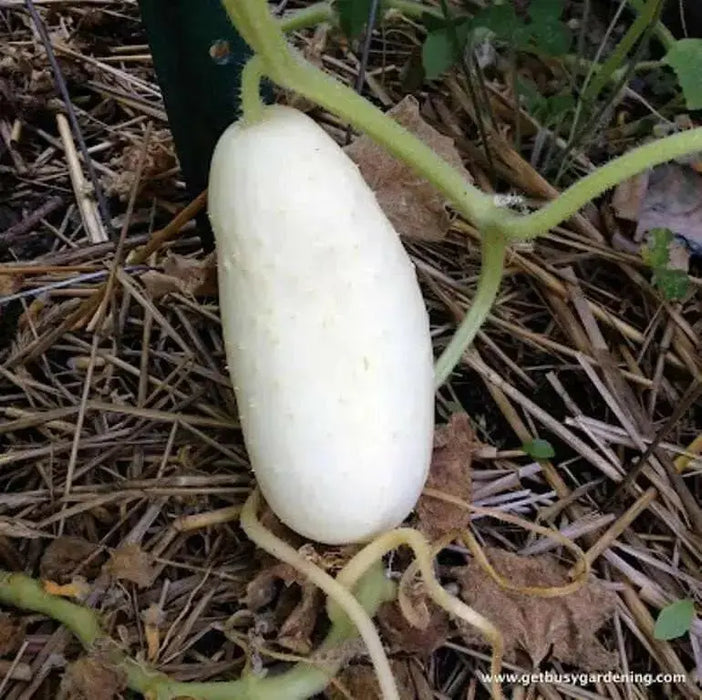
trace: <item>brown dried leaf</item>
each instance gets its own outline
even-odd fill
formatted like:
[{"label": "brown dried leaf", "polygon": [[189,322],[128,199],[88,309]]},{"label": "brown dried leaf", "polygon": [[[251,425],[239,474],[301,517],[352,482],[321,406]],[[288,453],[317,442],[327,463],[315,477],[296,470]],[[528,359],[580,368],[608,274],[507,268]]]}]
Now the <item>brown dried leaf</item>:
[{"label": "brown dried leaf", "polygon": [[305,584],[305,579],[295,569],[287,564],[279,562],[262,569],[247,586],[244,602],[248,609],[255,612],[269,604],[274,600],[278,582],[282,581],[287,587],[294,583]]},{"label": "brown dried leaf", "polygon": [[25,637],[25,623],[23,619],[14,616],[6,613],[0,613],[0,657],[14,654],[20,647]]},{"label": "brown dried leaf", "polygon": [[317,618],[323,604],[320,589],[314,584],[307,582],[301,586],[301,599],[281,626],[277,639],[280,645],[300,655],[308,655],[312,649],[311,635],[314,629]]},{"label": "brown dried leaf", "polygon": [[616,186],[612,197],[611,204],[612,209],[617,217],[630,221],[637,221],[642,207],[645,196],[648,183],[648,170],[622,182]]},{"label": "brown dried leaf", "polygon": [[127,688],[127,677],[124,671],[110,664],[98,657],[87,656],[81,658],[69,665],[62,679],[59,694],[59,700],[115,700],[122,697],[121,692]]},{"label": "brown dried leaf", "polygon": [[[164,173],[173,169],[177,164],[172,138],[169,130],[163,130],[153,133],[147,146],[140,184],[142,196],[148,194],[154,195],[159,193],[159,188],[172,186],[172,180],[163,177]],[[115,177],[105,180],[105,189],[109,194],[119,196],[123,201],[128,198],[133,186],[144,147],[142,142],[129,142],[119,156],[111,160],[111,164],[116,173]]]},{"label": "brown dried leaf", "polygon": [[636,236],[637,240],[641,240],[646,232],[657,227],[668,228],[677,234],[685,238],[692,247],[702,253],[702,175],[691,168],[674,163],[667,163],[654,168],[649,174],[646,195],[639,215]]},{"label": "brown dried leaf", "polygon": [[[437,428],[434,439],[434,448],[430,470],[426,486],[452,495],[466,501],[470,501],[471,489],[471,468],[472,456],[477,447],[469,416],[465,413],[461,412],[452,415],[447,425]],[[465,528],[470,523],[470,513],[464,509],[429,496],[422,496],[417,503],[417,511],[420,522],[420,528],[431,539],[435,539],[452,530]]]},{"label": "brown dried leaf", "polygon": [[675,163],[665,163],[620,184],[615,191],[611,205],[618,217],[637,222],[634,238],[638,244],[642,241],[646,233],[655,227],[667,228],[685,239],[693,250],[702,254],[702,174],[691,167]]},{"label": "brown dried leaf", "polygon": [[16,293],[21,289],[24,279],[22,275],[14,274],[8,274],[2,273],[0,276],[0,297],[8,296]]},{"label": "brown dried leaf", "polygon": [[[536,668],[547,656],[587,671],[610,670],[616,667],[617,655],[605,649],[595,635],[602,625],[611,618],[615,608],[616,595],[595,581],[589,582],[576,592],[563,597],[543,598],[502,590],[476,561],[472,560],[469,565],[459,570],[459,580],[465,602],[487,618],[500,629],[504,637],[507,660],[516,661],[518,652],[526,652]],[[521,586],[560,586],[568,582],[567,570],[550,555],[525,557],[489,547],[485,552],[495,569],[512,583]],[[463,637],[468,644],[485,645],[485,640],[476,629],[464,623],[459,623]]]},{"label": "brown dried leaf", "polygon": [[178,292],[188,296],[212,296],[217,294],[217,286],[216,265],[214,253],[201,260],[170,253],[163,264],[163,272],[152,270],[145,272],[141,277],[142,282],[153,299],[158,299],[168,294]]},{"label": "brown dried leaf", "polygon": [[[83,577],[90,580],[98,576],[104,557],[102,553],[98,553],[99,546],[79,537],[63,536],[52,541],[45,550],[40,561],[40,575],[44,579],[63,584],[70,584],[76,572]],[[90,558],[90,562],[76,570],[83,562]]]},{"label": "brown dried leaf", "polygon": [[[329,700],[348,700],[349,696],[356,700],[382,700],[382,695],[372,666],[363,664],[355,664],[346,667],[335,677],[343,687],[346,693],[332,682],[325,692],[325,697]],[[399,697],[403,700],[415,700],[426,696],[420,695],[415,688],[414,676],[408,660],[393,660],[389,662],[397,685]],[[432,697],[431,693],[428,697]]]},{"label": "brown dried leaf", "polygon": [[[443,196],[426,180],[417,175],[409,166],[396,158],[364,134],[344,149],[346,153],[356,162],[367,183],[374,190],[380,205],[400,235],[421,240],[438,241],[443,239],[448,232],[450,221]],[[409,95],[386,113],[423,141],[464,175],[467,181],[472,181],[470,174],[465,168],[452,139],[443,135],[427,123],[420,114],[417,100]]]},{"label": "brown dried leaf", "polygon": [[115,579],[131,581],[141,588],[146,588],[152,585],[156,575],[150,555],[141,549],[137,543],[128,543],[111,552],[110,559],[105,565],[104,570]]},{"label": "brown dried leaf", "polygon": [[425,657],[430,655],[446,641],[449,635],[449,617],[444,611],[431,602],[425,599],[427,610],[426,625],[421,628],[413,626],[405,617],[396,601],[383,604],[378,611],[377,616],[378,623],[391,653],[400,652]]}]

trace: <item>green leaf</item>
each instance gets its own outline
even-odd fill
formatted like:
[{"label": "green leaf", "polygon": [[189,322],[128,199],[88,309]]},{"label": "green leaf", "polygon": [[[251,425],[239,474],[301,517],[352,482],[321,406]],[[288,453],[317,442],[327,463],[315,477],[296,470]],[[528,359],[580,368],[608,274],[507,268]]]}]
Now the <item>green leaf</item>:
[{"label": "green leaf", "polygon": [[544,126],[548,127],[558,122],[562,116],[574,108],[575,102],[573,96],[567,92],[545,97],[540,94],[534,82],[519,75],[516,78],[517,92],[522,98],[528,112]]},{"label": "green leaf", "polygon": [[656,268],[653,277],[654,284],[659,288],[666,300],[673,301],[683,299],[688,290],[690,281],[688,274],[684,270],[676,269]]},{"label": "green leaf", "polygon": [[447,29],[441,29],[429,33],[424,42],[422,49],[422,60],[426,77],[428,79],[435,79],[440,76],[454,64],[457,58],[452,39]]},{"label": "green leaf", "polygon": [[674,69],[686,100],[687,108],[691,110],[702,109],[702,39],[694,38],[689,38],[676,41],[665,56],[664,61]]},{"label": "green leaf", "polygon": [[452,26],[448,26],[429,32],[422,47],[422,61],[426,78],[431,79],[437,78],[457,62],[465,49],[469,30],[469,25],[467,21],[459,21]]},{"label": "green leaf", "polygon": [[449,21],[445,17],[440,17],[432,13],[427,12],[423,12],[421,16],[421,22],[427,32],[431,32],[440,29],[445,29]]},{"label": "green leaf", "polygon": [[669,228],[654,228],[649,231],[647,245],[640,250],[643,261],[653,269],[652,282],[661,292],[666,300],[671,301],[682,299],[688,291],[690,282],[687,272],[681,269],[669,269],[670,253],[670,245],[674,239],[674,234]]},{"label": "green leaf", "polygon": [[642,248],[641,253],[644,262],[653,268],[665,268],[669,261],[669,245],[673,240],[674,236],[671,230],[666,228],[654,228],[649,231],[648,244]]},{"label": "green leaf", "polygon": [[537,438],[522,445],[522,450],[535,460],[549,459],[555,457],[555,451],[552,445],[546,440]]},{"label": "green leaf", "polygon": [[530,26],[532,30],[532,39],[536,48],[545,54],[552,56],[562,56],[568,53],[572,40],[572,35],[569,29],[559,20],[535,24]]},{"label": "green leaf", "polygon": [[494,5],[477,12],[471,23],[473,28],[481,27],[489,30],[494,34],[497,39],[505,41],[512,41],[520,29],[524,30],[524,25],[515,13],[514,7],[511,5]]},{"label": "green leaf", "polygon": [[362,33],[368,18],[372,4],[372,0],[337,0],[337,7],[341,29],[350,40],[358,37]]},{"label": "green leaf", "polygon": [[668,640],[677,638],[682,636],[689,631],[693,619],[695,614],[695,610],[693,601],[689,599],[682,599],[674,602],[661,610],[655,623],[654,632],[654,638],[662,640]]},{"label": "green leaf", "polygon": [[518,94],[523,98],[528,112],[536,117],[538,111],[544,108],[546,100],[538,90],[535,83],[530,79],[518,74],[516,77],[516,86]]},{"label": "green leaf", "polygon": [[559,22],[564,6],[563,0],[532,0],[529,9],[529,16],[534,24]]}]

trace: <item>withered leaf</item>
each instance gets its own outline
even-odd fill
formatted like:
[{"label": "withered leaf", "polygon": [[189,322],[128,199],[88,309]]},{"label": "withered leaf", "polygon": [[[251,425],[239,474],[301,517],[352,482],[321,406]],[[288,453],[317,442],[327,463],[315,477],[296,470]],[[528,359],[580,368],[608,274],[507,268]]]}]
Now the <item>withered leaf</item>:
[{"label": "withered leaf", "polygon": [[[506,660],[516,660],[519,652],[526,653],[536,668],[547,657],[590,671],[613,670],[616,666],[617,655],[607,650],[595,636],[604,623],[612,617],[616,602],[615,594],[596,581],[590,581],[574,593],[562,597],[544,598],[502,590],[476,561],[472,560],[469,565],[460,569],[458,578],[465,602],[496,625],[504,635]],[[486,548],[485,553],[495,569],[512,583],[521,586],[561,586],[568,582],[567,570],[551,555],[525,557],[494,548]],[[466,643],[480,645],[487,644],[479,631],[464,623],[458,623]]]},{"label": "withered leaf", "polygon": [[306,582],[300,587],[301,593],[300,601],[283,623],[276,639],[280,645],[298,654],[307,655],[312,649],[311,635],[314,629],[318,615],[323,606],[323,599],[319,588],[314,583]]},{"label": "withered leaf", "polygon": [[0,274],[0,298],[14,294],[20,290],[24,281],[24,277],[16,274],[4,274]]},{"label": "withered leaf", "polygon": [[667,228],[685,239],[692,250],[698,254],[702,254],[702,174],[691,167],[675,163],[665,163],[619,184],[613,196],[612,206],[618,217],[638,223],[634,237],[637,244],[642,241],[648,231],[655,228]]},{"label": "withered leaf", "polygon": [[21,618],[5,613],[0,613],[0,657],[12,654],[20,648],[25,636],[25,623]]},{"label": "withered leaf", "polygon": [[97,657],[85,656],[69,665],[62,679],[59,694],[59,700],[116,700],[127,687],[126,672]]},{"label": "withered leaf", "polygon": [[[447,425],[437,428],[434,439],[434,447],[429,475],[426,486],[455,496],[465,501],[469,501],[471,492],[471,465],[473,452],[478,448],[469,417],[466,413],[459,412],[452,415]],[[452,530],[465,528],[470,523],[470,515],[467,510],[432,497],[423,495],[418,501],[417,510],[421,529],[431,539],[435,539]]]},{"label": "withered leaf", "polygon": [[141,588],[148,588],[153,582],[156,575],[150,555],[141,549],[137,543],[129,543],[119,547],[111,553],[109,561],[103,566],[106,572],[115,579],[131,581]]},{"label": "withered leaf", "polygon": [[201,260],[175,254],[169,253],[163,264],[163,272],[155,270],[149,270],[140,277],[142,282],[153,299],[158,299],[168,294],[179,292],[188,296],[212,296],[217,294],[217,280],[214,253]]},{"label": "withered leaf", "polygon": [[404,616],[397,602],[393,601],[382,605],[378,611],[377,616],[378,623],[391,653],[398,652],[417,655],[423,657],[428,656],[445,643],[449,635],[449,619],[447,614],[431,602],[427,602],[428,615],[425,626],[421,628],[413,626]]},{"label": "withered leaf", "polygon": [[[158,194],[163,189],[173,184],[164,175],[176,166],[177,161],[173,146],[172,136],[168,130],[164,129],[153,133],[146,149],[144,163],[139,184],[142,196]],[[105,178],[104,184],[106,190],[109,194],[118,196],[123,202],[127,200],[132,189],[144,149],[143,142],[129,142],[119,155],[110,161],[116,175]]]},{"label": "withered leaf", "polygon": [[[448,231],[450,223],[444,196],[428,181],[416,174],[414,170],[377,144],[370,137],[363,135],[344,149],[359,167],[364,179],[374,191],[381,207],[400,235],[419,240],[438,241],[444,238]],[[425,121],[419,111],[419,104],[415,98],[409,95],[386,113],[415,135],[462,173],[468,182],[473,180],[466,170],[451,138],[443,135]]]},{"label": "withered leaf", "polygon": [[43,579],[52,581],[61,584],[69,584],[76,573],[87,579],[93,579],[98,575],[104,556],[98,552],[100,546],[79,537],[63,536],[52,541],[45,550],[40,561],[40,574]]},{"label": "withered leaf", "polygon": [[[325,692],[325,696],[330,700],[348,700],[349,696],[355,700],[382,700],[382,696],[373,667],[365,664],[354,664],[346,667],[336,676],[337,681],[344,687],[345,693],[334,683],[330,684]],[[420,694],[419,689],[415,687],[415,676],[412,672],[410,661],[391,659],[390,664],[397,687],[400,700],[414,700],[434,697],[432,695]],[[421,675],[418,680],[421,684]]]},{"label": "withered leaf", "polygon": [[282,562],[278,562],[261,570],[247,586],[244,602],[248,609],[255,612],[271,603],[274,599],[278,582],[282,581],[286,586],[296,583],[304,584],[304,578],[292,567]]}]

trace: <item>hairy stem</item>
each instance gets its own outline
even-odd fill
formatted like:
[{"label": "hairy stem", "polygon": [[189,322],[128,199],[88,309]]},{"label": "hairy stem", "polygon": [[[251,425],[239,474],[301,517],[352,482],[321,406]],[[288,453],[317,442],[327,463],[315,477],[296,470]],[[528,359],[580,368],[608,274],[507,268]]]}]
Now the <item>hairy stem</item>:
[{"label": "hairy stem", "polygon": [[258,520],[256,516],[260,493],[256,489],[247,500],[242,510],[240,521],[241,526],[248,538],[263,550],[299,571],[326,594],[333,602],[341,608],[346,616],[353,622],[364,641],[375,669],[384,700],[400,700],[394,677],[386,654],[376,628],[371,619],[350,591],[336,580],[302,555],[296,550],[264,527]]},{"label": "hairy stem", "polygon": [[[292,12],[280,21],[281,30],[287,33],[315,26],[324,22],[335,22],[339,19],[330,2],[319,2],[305,8]],[[421,19],[425,14],[439,19],[443,18],[442,13],[435,7],[411,0],[383,0],[381,11],[395,10],[412,19]]]},{"label": "hairy stem", "polygon": [[678,133],[638,147],[608,163],[566,189],[560,196],[538,211],[526,216],[511,214],[498,223],[499,229],[510,239],[533,239],[573,216],[581,207],[613,186],[652,167],[681,156],[702,151],[702,127]]},{"label": "hairy stem", "polygon": [[262,117],[264,109],[264,104],[261,98],[260,91],[261,81],[264,75],[264,68],[263,63],[259,56],[255,54],[246,64],[241,74],[241,101],[244,120],[248,122],[253,122],[257,121]]},{"label": "hairy stem", "polygon": [[231,17],[234,4],[237,14],[244,17],[246,25],[255,29],[254,48],[263,58],[267,75],[278,84],[311,100],[365,133],[384,146],[394,155],[411,165],[414,169],[437,187],[461,214],[477,225],[486,224],[492,219],[496,208],[491,198],[472,185],[430,147],[353,90],[293,54],[286,45],[278,24],[268,13],[267,4],[259,0],[221,0]]},{"label": "hairy stem", "polygon": [[[357,636],[356,626],[344,615],[339,615],[332,623],[332,627],[317,652],[324,661],[314,665],[314,657],[308,662],[300,662],[284,672],[260,677],[250,675],[235,681],[218,681],[202,683],[173,681],[167,676],[128,657],[101,627],[98,614],[92,610],[46,592],[40,581],[22,574],[0,571],[0,603],[47,616],[61,623],[75,635],[87,651],[98,647],[103,657],[107,653],[109,662],[125,673],[128,687],[134,691],[156,700],[172,700],[186,697],[201,700],[277,700],[283,696],[287,700],[303,700],[321,692],[341,667],[343,656],[339,651],[344,642]],[[394,586],[385,576],[382,563],[377,562],[358,583],[354,590],[355,598],[369,616],[373,616],[381,604],[393,598]]]},{"label": "hairy stem", "polygon": [[336,15],[330,2],[320,2],[308,7],[292,12],[280,20],[280,26],[282,31],[288,33],[314,26],[327,22],[331,22],[336,20]]},{"label": "hairy stem", "polygon": [[[495,700],[503,698],[498,678],[501,668],[504,645],[502,634],[489,620],[456,597],[448,593],[441,585],[434,574],[431,550],[428,542],[422,534],[411,528],[398,528],[382,535],[366,546],[349,561],[337,576],[337,581],[350,588],[360,579],[373,563],[382,558],[386,553],[403,545],[409,546],[413,551],[428,595],[439,606],[461,620],[475,627],[482,633],[492,646],[491,672],[492,676],[492,695]],[[335,617],[332,607],[328,611],[331,619]],[[329,600],[331,606],[334,600]]]},{"label": "hairy stem", "polygon": [[487,317],[497,295],[502,277],[506,247],[506,241],[502,234],[495,233],[485,235],[481,245],[482,263],[480,276],[476,292],[469,310],[448,344],[436,362],[435,373],[435,387],[439,387],[446,381],[460,361],[463,354],[473,341],[477,333]]}]

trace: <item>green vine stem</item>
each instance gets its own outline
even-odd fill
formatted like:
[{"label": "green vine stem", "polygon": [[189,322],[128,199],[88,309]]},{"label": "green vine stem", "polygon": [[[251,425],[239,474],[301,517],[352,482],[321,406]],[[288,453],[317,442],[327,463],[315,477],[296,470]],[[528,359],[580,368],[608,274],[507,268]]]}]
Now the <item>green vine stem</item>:
[{"label": "green vine stem", "polygon": [[[369,135],[435,185],[459,211],[485,234],[485,227],[502,232],[508,240],[533,239],[571,217],[584,205],[616,184],[649,168],[675,158],[702,150],[702,127],[675,134],[637,148],[615,159],[574,184],[552,202],[537,212],[527,215],[515,215],[499,207],[485,194],[447,171],[445,163],[413,135],[353,91],[309,64],[301,64],[286,47],[284,51],[288,60],[282,70],[290,70],[290,75],[268,74],[272,79],[291,90],[295,90]],[[270,36],[281,33],[260,0],[221,0],[231,17],[234,6],[241,9],[255,7],[264,11],[270,22],[260,22],[262,45],[266,55],[281,45],[277,41],[273,44]],[[401,9],[408,4],[419,17],[421,3],[392,1],[386,4]],[[638,10],[644,7],[642,0],[629,0]]]},{"label": "green vine stem", "polygon": [[[280,27],[283,32],[291,32],[317,25],[324,22],[336,22],[337,16],[330,2],[319,2],[305,8],[291,12],[280,21]],[[425,14],[440,20],[444,18],[439,8],[410,0],[383,0],[381,7],[381,11],[386,13],[393,10],[413,19],[421,19]]]},{"label": "green vine stem", "polygon": [[[480,230],[485,240],[501,240],[497,249],[483,251],[484,265],[474,303],[467,317],[437,363],[436,378],[439,385],[449,376],[486,316],[498,290],[506,241],[534,239],[573,216],[582,206],[614,185],[655,165],[702,149],[702,128],[683,132],[641,147],[621,156],[575,184],[543,209],[528,215],[518,215],[498,205],[495,199],[472,185],[422,141],[350,88],[304,60],[289,48],[281,29],[289,27],[288,19],[281,24],[272,18],[265,0],[221,0],[231,19],[261,59],[264,74],[279,85],[303,96],[365,133],[435,186],[463,217]],[[420,4],[388,0],[384,7],[419,13]],[[245,103],[251,104],[259,97],[247,94]]]},{"label": "green vine stem", "polygon": [[289,50],[277,23],[268,12],[267,3],[255,0],[222,0],[224,7],[233,19],[235,15],[243,16],[244,26],[254,34],[252,47],[263,57],[266,73],[274,82],[307,98],[358,128],[383,145],[394,155],[415,167],[417,171],[444,193],[461,214],[480,227],[488,226],[495,209],[491,198],[466,181],[462,175],[422,141],[350,88],[306,62]]},{"label": "green vine stem", "polygon": [[292,32],[296,31],[328,22],[335,22],[337,17],[330,2],[320,2],[308,7],[292,12],[280,20],[280,27],[283,32]]},{"label": "green vine stem", "polygon": [[242,111],[246,120],[253,122],[257,121],[263,116],[264,106],[260,96],[260,86],[264,73],[264,65],[259,55],[255,55],[248,60],[241,73],[241,91]]},{"label": "green vine stem", "polygon": [[[659,40],[665,49],[668,50],[676,43],[676,39],[668,29],[662,22],[657,21],[654,31]],[[645,4],[645,0],[628,0],[630,6],[639,12],[643,11]]]},{"label": "green vine stem", "polygon": [[619,183],[657,165],[682,156],[702,151],[702,127],[677,133],[640,146],[600,167],[565,190],[554,200],[536,212],[526,215],[508,214],[496,227],[510,239],[524,240],[536,238],[571,217],[587,203]]},{"label": "green vine stem", "polygon": [[[0,571],[0,603],[47,616],[62,624],[76,636],[86,650],[99,652],[101,660],[124,673],[128,688],[152,700],[173,700],[186,697],[201,700],[278,700],[283,697],[287,700],[304,700],[322,691],[341,667],[344,644],[357,636],[357,629],[344,614],[336,615],[329,632],[315,654],[320,658],[320,664],[314,664],[314,655],[309,663],[300,662],[282,673],[264,676],[247,675],[236,681],[192,682],[178,682],[159,672],[130,658],[102,628],[97,613],[83,606],[46,592],[41,582],[23,574]],[[355,597],[369,616],[373,616],[381,604],[394,598],[395,586],[386,578],[382,562],[377,562],[358,583],[354,591]]]},{"label": "green vine stem", "polygon": [[591,103],[595,101],[602,90],[609,81],[612,75],[624,62],[627,55],[656,16],[661,4],[661,0],[648,0],[634,21],[611,54],[601,66],[585,89],[582,99],[586,103]]},{"label": "green vine stem", "polygon": [[449,377],[461,360],[464,352],[472,343],[480,328],[487,317],[498,293],[503,273],[506,248],[506,241],[503,235],[499,233],[485,235],[481,248],[482,263],[480,277],[475,295],[469,310],[448,344],[437,360],[435,367],[435,387],[439,388]]}]

